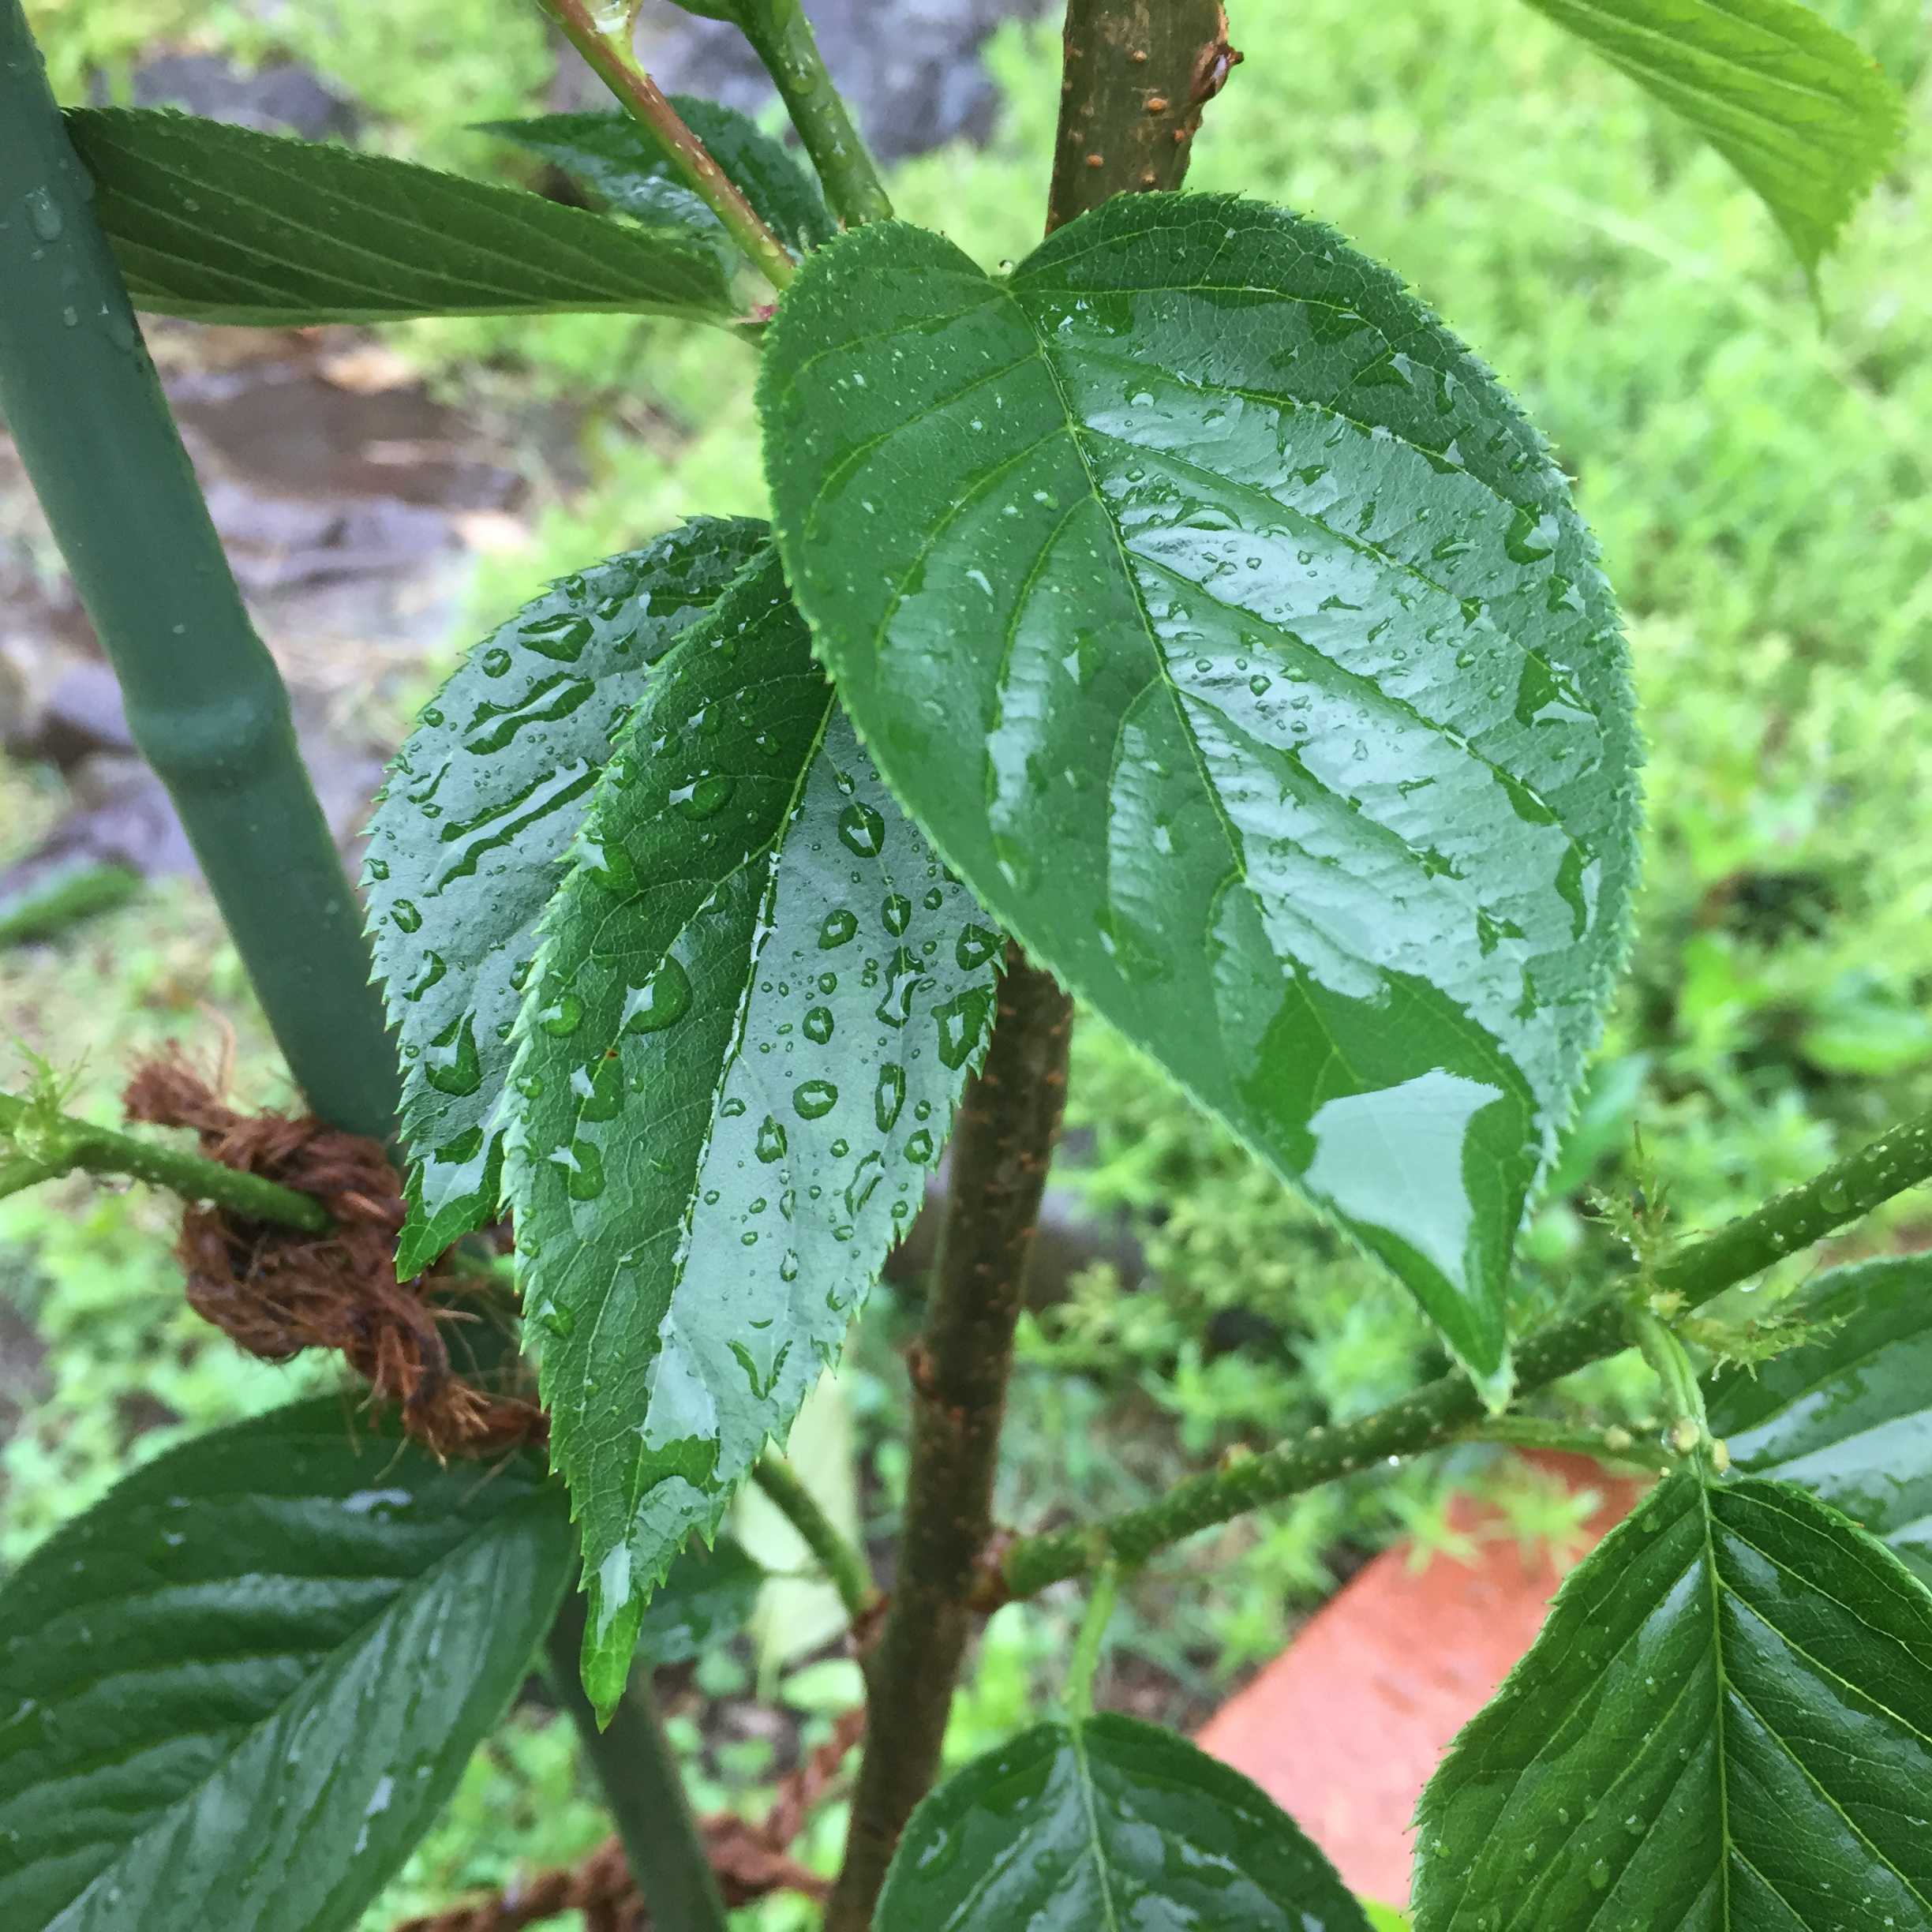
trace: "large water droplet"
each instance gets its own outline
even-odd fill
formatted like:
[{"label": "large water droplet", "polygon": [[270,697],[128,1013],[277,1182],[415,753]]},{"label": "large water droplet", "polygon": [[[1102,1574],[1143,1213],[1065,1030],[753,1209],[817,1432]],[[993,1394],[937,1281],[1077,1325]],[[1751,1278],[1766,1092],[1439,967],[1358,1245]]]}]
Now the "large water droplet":
[{"label": "large water droplet", "polygon": [[849,910],[841,908],[827,915],[820,928],[818,944],[821,949],[833,949],[849,942],[856,934],[858,928],[857,916]]},{"label": "large water droplet", "polygon": [[760,1162],[769,1164],[781,1159],[787,1151],[787,1135],[785,1127],[773,1117],[768,1114],[759,1128],[755,1143],[755,1151]]},{"label": "large water droplet", "polygon": [[413,934],[420,930],[422,922],[420,909],[409,899],[398,899],[391,908],[390,916],[394,924],[404,934]]},{"label": "large water droplet", "polygon": [[885,1063],[881,1069],[875,1088],[874,1102],[875,1121],[881,1133],[890,1133],[905,1102],[906,1076],[904,1067],[893,1063]]},{"label": "large water droplet", "polygon": [[837,1087],[832,1083],[819,1078],[803,1081],[795,1088],[792,1097],[794,1107],[801,1118],[809,1120],[819,1118],[829,1113],[837,1103],[839,1097]]},{"label": "large water droplet", "polygon": [[470,1016],[462,1015],[431,1043],[432,1054],[421,1063],[426,1080],[440,1091],[459,1098],[476,1092],[482,1080],[480,1058]]},{"label": "large water droplet", "polygon": [[841,840],[852,852],[862,856],[876,856],[882,848],[885,830],[883,818],[875,809],[856,799],[847,805],[840,815],[837,829]]},{"label": "large water droplet", "polygon": [[691,1005],[692,989],[687,970],[675,957],[667,956],[641,986],[631,988],[627,995],[621,1024],[627,1033],[648,1033],[662,1031],[681,1019]]},{"label": "large water droplet", "polygon": [[1002,947],[1000,935],[979,925],[968,925],[961,930],[954,949],[957,964],[963,970],[975,970],[994,958]]},{"label": "large water droplet", "polygon": [[833,1017],[828,1008],[820,1005],[808,1009],[803,1024],[803,1029],[808,1039],[818,1044],[824,1045],[832,1039],[834,1029]]},{"label": "large water droplet", "polygon": [[732,777],[721,774],[703,777],[687,785],[673,789],[669,795],[671,803],[687,818],[699,819],[714,816],[729,799],[734,786]]},{"label": "large water droplet", "polygon": [[899,893],[887,894],[882,908],[882,919],[887,932],[893,936],[903,935],[910,922],[912,908],[908,900]]},{"label": "large water droplet", "polygon": [[519,639],[540,654],[559,663],[576,662],[594,635],[594,627],[589,618],[567,612],[547,619],[533,620],[519,627]]},{"label": "large water droplet", "polygon": [[575,993],[564,989],[556,993],[537,1013],[537,1023],[545,1032],[556,1036],[566,1036],[575,1032],[583,1017],[582,1001]]}]

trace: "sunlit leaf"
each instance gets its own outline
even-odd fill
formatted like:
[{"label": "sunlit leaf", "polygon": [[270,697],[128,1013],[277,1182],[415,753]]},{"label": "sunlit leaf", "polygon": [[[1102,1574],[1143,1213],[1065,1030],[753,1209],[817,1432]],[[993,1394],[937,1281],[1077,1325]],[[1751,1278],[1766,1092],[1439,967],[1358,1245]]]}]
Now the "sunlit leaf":
[{"label": "sunlit leaf", "polygon": [[1634,859],[1636,748],[1624,649],[1591,541],[1538,439],[1489,374],[1394,278],[1316,223],[1235,198],[1185,195],[1121,198],[1064,227],[1009,275],[989,275],[941,238],[897,224],[870,225],[809,256],[779,309],[761,378],[766,460],[787,570],[837,685],[886,780],[945,858],[1028,949],[1395,1269],[1493,1398],[1507,1385],[1503,1285],[1530,1190],[1570,1111],[1624,942]]},{"label": "sunlit leaf", "polygon": [[430,702],[395,760],[374,817],[365,872],[370,936],[403,1058],[403,1135],[410,1155],[408,1215],[397,1264],[407,1279],[462,1234],[494,1220],[498,1211],[502,1147],[499,1106],[512,1051],[509,1035],[534,954],[536,923],[567,871],[567,859],[615,731],[643,692],[649,669],[690,624],[705,613],[763,540],[764,526],[750,521],[703,519],[555,584],[480,642]]},{"label": "sunlit leaf", "polygon": [[1763,199],[1809,275],[1833,244],[1845,219],[1896,154],[1905,127],[1904,102],[1870,55],[1798,0],[1529,0],[1529,4],[1586,41],[1702,134]]},{"label": "sunlit leaf", "polygon": [[994,1005],[1000,940],[885,792],[815,664],[775,556],[768,551],[662,661],[601,777],[573,872],[546,915],[511,1080],[520,1106],[507,1171],[555,1459],[571,1485],[592,1601],[585,1657],[586,1688],[605,1706],[621,1691],[645,1598],[694,1531],[709,1536],[769,1435],[781,1439],[919,1202]]}]

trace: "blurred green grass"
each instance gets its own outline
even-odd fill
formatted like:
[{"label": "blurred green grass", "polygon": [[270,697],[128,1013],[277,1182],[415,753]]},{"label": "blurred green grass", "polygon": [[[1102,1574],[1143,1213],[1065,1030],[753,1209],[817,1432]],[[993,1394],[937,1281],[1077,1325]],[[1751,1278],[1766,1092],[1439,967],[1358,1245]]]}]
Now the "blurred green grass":
[{"label": "blurred green grass", "polygon": [[[1625,607],[1648,741],[1646,869],[1634,953],[1603,1053],[1612,1098],[1574,1190],[1543,1209],[1526,1240],[1525,1312],[1559,1305],[1615,1258],[1580,1207],[1584,1185],[1631,1185],[1633,1125],[1684,1227],[1709,1226],[1932,1099],[1932,510],[1923,425],[1932,418],[1925,9],[1915,0],[1839,0],[1819,9],[1859,36],[1913,95],[1908,151],[1825,265],[1822,320],[1769,217],[1724,167],[1638,92],[1530,10],[1432,0],[1366,11],[1352,0],[1236,0],[1233,34],[1249,58],[1210,112],[1191,180],[1315,212],[1398,270],[1503,376],[1572,473]],[[1096,1026],[1080,1035],[1073,1118],[1089,1150],[1073,1179],[1096,1209],[1125,1214],[1147,1246],[1151,1290],[1092,1270],[1024,1335],[1002,1506],[1024,1520],[1056,1503],[1121,1507],[1189,1463],[1396,1394],[1438,1359],[1409,1305]],[[472,598],[479,631],[553,575],[643,538],[684,514],[762,507],[748,348],[654,324],[574,318],[410,327],[398,336],[451,395],[555,394],[582,403],[589,490],[540,515],[535,553],[488,563]],[[174,1300],[155,1204],[84,1195],[0,1204],[0,1287],[53,1345],[51,1377],[3,1454],[9,1556],[90,1497],[136,1440],[144,1391],[192,1428],[287,1384],[201,1344]],[[377,145],[478,171],[516,165],[461,123],[531,110],[548,71],[534,10],[506,0],[402,0],[374,13],[338,2],[260,17],[183,0],[37,0],[30,9],[69,99],[158,41],[305,59],[365,103]],[[1563,1508],[1480,1451],[1329,1490],[1209,1540],[1221,1569],[1204,1588],[1200,1556],[1144,1579],[1128,1610],[1121,1650],[1156,1666],[1184,1705],[1268,1652],[1330,1586],[1330,1557],[1403,1533],[1441,1540],[1451,1493],[1490,1485],[1511,1520],[1560,1541]],[[261,1039],[204,908],[165,893],[9,965],[36,1044],[63,1058],[95,1044],[91,1103],[104,1109],[129,1046],[193,1022],[197,998],[242,1014],[245,1065]],[[1022,254],[1038,234],[1058,73],[1052,28],[1006,28],[992,50],[1008,110],[987,150],[942,152],[894,170],[897,206],[990,263]],[[521,1720],[477,1765],[391,1903],[417,1905],[582,1842],[561,1741]],[[1052,1601],[996,1620],[954,1731],[960,1754],[991,1743],[1053,1679],[1068,1608]],[[855,1380],[887,1516],[900,1472],[893,1305],[861,1331]],[[1607,1417],[1642,1410],[1642,1376],[1604,1370],[1577,1392]],[[41,781],[0,771],[0,802],[44,817]],[[1911,1238],[1924,1215],[1905,1204],[1860,1239]]]}]

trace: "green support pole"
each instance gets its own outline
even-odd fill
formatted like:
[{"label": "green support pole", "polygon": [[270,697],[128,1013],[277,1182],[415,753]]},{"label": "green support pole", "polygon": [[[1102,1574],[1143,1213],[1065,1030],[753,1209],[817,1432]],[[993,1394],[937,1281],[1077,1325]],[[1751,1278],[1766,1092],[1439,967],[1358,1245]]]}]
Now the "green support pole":
[{"label": "green support pole", "polygon": [[399,1077],[370,972],[358,906],[298,751],[285,686],[245,612],[135,320],[120,274],[90,206],[91,184],[69,144],[19,0],[0,0],[0,406],[87,610],[120,681],[133,740],[167,786],[294,1076],[317,1114],[337,1126],[385,1138],[392,1133]]}]

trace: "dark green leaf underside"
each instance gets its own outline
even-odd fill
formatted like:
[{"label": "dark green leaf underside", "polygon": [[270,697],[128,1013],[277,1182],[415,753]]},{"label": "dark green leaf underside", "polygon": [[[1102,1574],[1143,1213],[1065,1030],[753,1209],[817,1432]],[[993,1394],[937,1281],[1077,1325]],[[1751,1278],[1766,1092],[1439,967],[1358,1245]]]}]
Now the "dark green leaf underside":
[{"label": "dark green leaf underside", "polygon": [[650,1668],[687,1662],[718,1649],[751,1619],[767,1573],[735,1537],[724,1533],[711,1548],[695,1541],[677,1558],[644,1609],[638,1646],[638,1661]]},{"label": "dark green leaf underside", "polygon": [[1707,1393],[1712,1428],[1725,1440],[1737,1467],[1747,1473],[1797,1482],[1889,1544],[1919,1578],[1932,1586],[1932,1259],[1911,1256],[1869,1262],[1830,1272],[1806,1297],[1800,1312],[1822,1327],[1817,1339],[1754,1368],[1726,1370],[1710,1380]]},{"label": "dark green leaf underside", "polygon": [[879,1932],[1368,1932],[1365,1915],[1320,1852],[1256,1785],[1170,1732],[1110,1713],[1076,1723],[1043,1723],[972,1762],[931,1794],[915,1811],[896,1855],[873,1924]]},{"label": "dark green leaf underside", "polygon": [[1798,0],[1528,0],[1530,6],[1585,40],[1700,133],[1762,198],[1809,274],[1897,151],[1905,127],[1903,98],[1868,54]]},{"label": "dark green leaf underside", "polygon": [[703,519],[555,584],[477,646],[429,705],[395,761],[373,819],[365,877],[371,939],[403,1059],[403,1136],[410,1152],[409,1211],[397,1264],[406,1279],[462,1235],[496,1219],[499,1207],[502,1124],[497,1114],[512,1051],[510,1034],[535,950],[537,922],[559,884],[614,731],[643,693],[648,672],[684,629],[705,613],[763,540],[764,526],[751,520]]},{"label": "dark green leaf underside", "polygon": [[1799,1488],[1754,1479],[1710,1488],[1687,1472],[1671,1477],[1569,1578],[1537,1643],[1490,1705],[1466,1728],[1424,1795],[1417,1817],[1417,1932],[1923,1932],[1932,1925],[1932,1597],[1885,1547]]},{"label": "dark green leaf underside", "polygon": [[389,158],[156,110],[87,109],[69,110],[66,128],[95,185],[95,206],[139,309],[204,321],[274,326],[578,310],[680,314],[725,319],[734,311],[726,269],[709,236],[697,229],[624,224],[507,185],[474,181]]},{"label": "dark green leaf underside", "polygon": [[990,278],[940,238],[894,224],[869,226],[808,257],[773,328],[761,390],[776,523],[795,589],[845,702],[888,781],[953,867],[1036,956],[1392,1266],[1494,1395],[1507,1380],[1503,1285],[1532,1183],[1570,1109],[1623,942],[1634,861],[1636,750],[1623,647],[1590,539],[1538,440],[1489,375],[1393,278],[1315,223],[1226,197],[1122,198],[1064,228],[1006,279]]},{"label": "dark green leaf underside", "polygon": [[517,1455],[495,1470],[436,1463],[393,1439],[357,1438],[339,1402],[294,1407],[191,1443],[151,1462],[39,1548],[0,1593],[0,1924],[24,1932],[325,1932],[352,1925],[432,1819],[521,1679],[560,1595],[573,1552],[566,1511],[535,1462]]},{"label": "dark green leaf underside", "polygon": [[[483,124],[479,130],[515,143],[571,175],[604,204],[646,222],[668,220],[724,237],[715,215],[679,178],[634,121],[623,114],[586,112]],[[767,224],[797,253],[820,245],[837,231],[818,187],[782,143],[737,110],[699,98],[674,95],[672,104]]]},{"label": "dark green leaf underside", "polygon": [[575,870],[546,916],[511,1082],[519,1112],[507,1170],[556,1462],[571,1484],[593,1601],[585,1680],[601,1704],[621,1690],[645,1597],[694,1531],[709,1535],[768,1436],[782,1436],[921,1196],[993,1004],[998,939],[891,801],[837,708],[769,551],[663,661],[601,779]]}]

